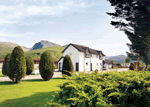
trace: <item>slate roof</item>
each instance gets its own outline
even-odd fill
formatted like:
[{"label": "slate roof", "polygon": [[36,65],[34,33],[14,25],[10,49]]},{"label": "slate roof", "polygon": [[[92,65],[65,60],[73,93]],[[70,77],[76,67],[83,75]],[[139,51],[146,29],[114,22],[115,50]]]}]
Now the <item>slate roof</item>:
[{"label": "slate roof", "polygon": [[62,52],[62,53],[71,45],[75,47],[78,51],[83,52],[85,53],[87,49],[88,49],[91,54],[94,54],[99,55],[100,53],[104,56],[105,56],[102,52],[102,51],[97,50],[89,48],[89,47],[84,46],[70,43]]}]

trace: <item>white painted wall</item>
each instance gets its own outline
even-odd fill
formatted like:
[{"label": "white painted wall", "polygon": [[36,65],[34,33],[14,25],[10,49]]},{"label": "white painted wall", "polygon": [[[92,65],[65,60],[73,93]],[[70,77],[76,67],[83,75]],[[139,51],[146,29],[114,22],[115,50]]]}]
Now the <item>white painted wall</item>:
[{"label": "white painted wall", "polygon": [[84,71],[85,67],[85,57],[84,59],[85,55],[83,52],[79,52],[79,69],[80,73],[82,71]]}]

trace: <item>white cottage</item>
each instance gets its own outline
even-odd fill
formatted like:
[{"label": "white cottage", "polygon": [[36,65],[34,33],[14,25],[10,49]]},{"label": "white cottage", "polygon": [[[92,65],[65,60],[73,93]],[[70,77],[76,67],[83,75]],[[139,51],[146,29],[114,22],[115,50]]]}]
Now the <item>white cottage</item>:
[{"label": "white cottage", "polygon": [[62,69],[63,60],[65,56],[65,55],[69,55],[73,63],[74,69],[74,71],[79,71],[81,72],[85,70],[86,71],[90,71],[98,69],[99,70],[103,69],[104,65],[105,55],[101,52],[103,51],[94,50],[96,49],[91,49],[91,48],[79,45],[70,43],[66,48],[62,51],[63,55],[58,61],[58,70],[61,71]]}]

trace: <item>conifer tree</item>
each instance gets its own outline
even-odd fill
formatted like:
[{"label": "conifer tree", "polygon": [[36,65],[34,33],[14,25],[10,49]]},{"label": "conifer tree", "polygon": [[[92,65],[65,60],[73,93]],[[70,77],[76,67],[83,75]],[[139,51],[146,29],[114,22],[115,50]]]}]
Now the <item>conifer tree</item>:
[{"label": "conifer tree", "polygon": [[20,46],[16,46],[13,50],[13,53],[12,51],[10,60],[9,65],[9,71],[8,75],[10,79],[14,81],[15,83],[19,83],[22,78],[25,77],[26,73],[26,62],[25,55],[23,50]]},{"label": "conifer tree", "polygon": [[54,73],[54,61],[50,53],[51,52],[45,51],[41,54],[39,65],[39,69],[41,76],[43,79],[43,80],[47,81],[51,79],[53,77]]},{"label": "conifer tree", "polygon": [[33,72],[34,68],[34,62],[32,56],[27,56],[26,59],[26,68],[27,66],[26,71],[27,69],[26,74],[29,75]]},{"label": "conifer tree", "polygon": [[2,74],[4,75],[8,75],[9,71],[9,63],[11,54],[9,52],[5,57],[2,68]]},{"label": "conifer tree", "polygon": [[72,61],[69,55],[67,55],[64,57],[62,69],[62,74],[64,74],[70,76],[71,76],[71,72],[72,73],[74,69]]}]

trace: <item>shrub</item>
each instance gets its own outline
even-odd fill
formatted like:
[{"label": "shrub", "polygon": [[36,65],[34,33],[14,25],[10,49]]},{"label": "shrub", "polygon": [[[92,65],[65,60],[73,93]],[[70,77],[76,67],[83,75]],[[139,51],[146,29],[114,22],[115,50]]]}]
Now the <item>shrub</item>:
[{"label": "shrub", "polygon": [[134,64],[132,62],[129,67],[130,70],[134,70]]},{"label": "shrub", "polygon": [[26,61],[25,56],[23,50],[20,46],[16,46],[13,50],[13,53],[12,51],[11,56],[9,64],[9,71],[8,75],[10,79],[17,83],[21,81],[20,80],[24,77],[25,77],[26,73]]},{"label": "shrub", "polygon": [[27,56],[26,59],[26,68],[27,66],[26,70],[26,74],[29,75],[33,72],[34,68],[34,62],[32,56]]},{"label": "shrub", "polygon": [[71,76],[71,72],[72,73],[74,68],[73,65],[73,64],[69,55],[66,55],[63,60],[62,73],[63,74],[70,76]]},{"label": "shrub", "polygon": [[5,57],[4,62],[2,68],[2,74],[4,75],[8,75],[9,71],[9,63],[11,54],[9,52]]},{"label": "shrub", "polygon": [[54,61],[52,57],[51,56],[50,52],[46,51],[44,51],[41,55],[41,56],[39,64],[39,69],[41,76],[43,79],[43,80],[47,81],[51,79],[53,77],[54,73]]},{"label": "shrub", "polygon": [[90,74],[80,73],[79,71],[79,75],[78,75],[74,73],[71,77],[67,77],[67,82],[66,82],[62,85],[59,86],[61,90],[57,92],[57,93],[54,98],[55,99],[48,103],[54,107],[101,107],[117,107],[115,106],[124,107],[150,107],[150,87],[150,72],[136,72],[132,71],[126,72],[116,72],[112,71],[114,72],[102,73],[97,73],[93,72]]}]

